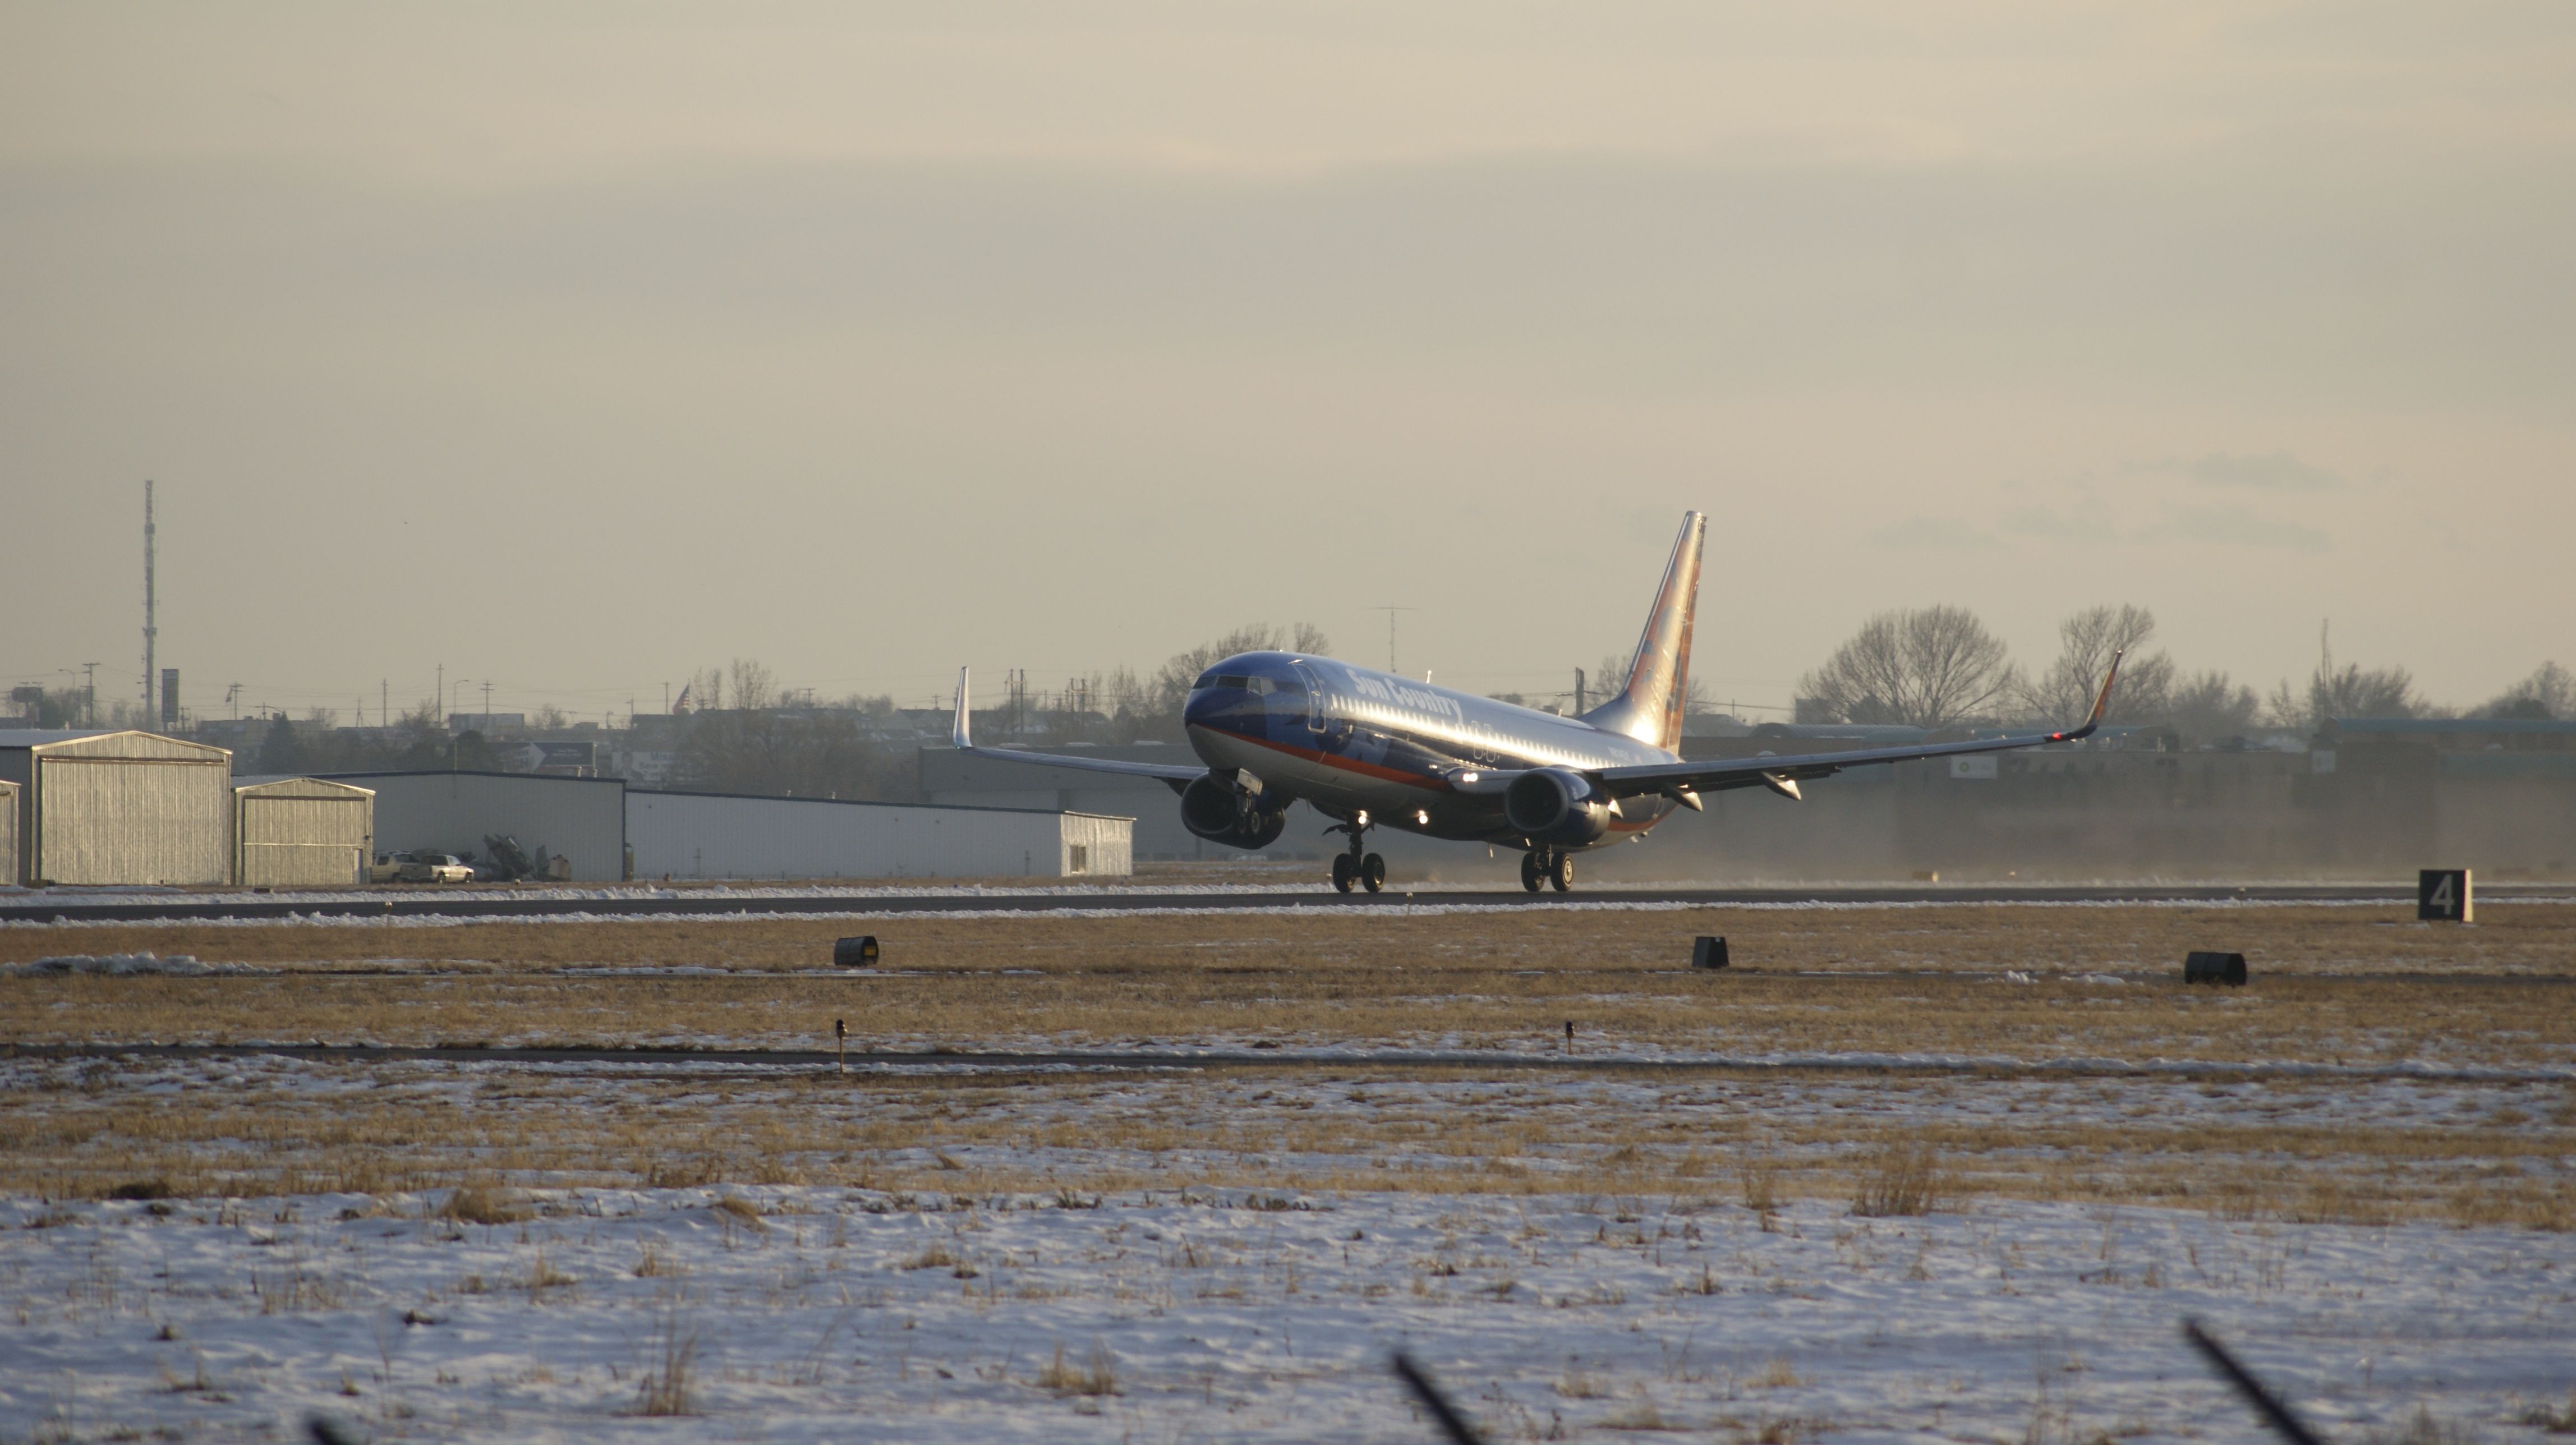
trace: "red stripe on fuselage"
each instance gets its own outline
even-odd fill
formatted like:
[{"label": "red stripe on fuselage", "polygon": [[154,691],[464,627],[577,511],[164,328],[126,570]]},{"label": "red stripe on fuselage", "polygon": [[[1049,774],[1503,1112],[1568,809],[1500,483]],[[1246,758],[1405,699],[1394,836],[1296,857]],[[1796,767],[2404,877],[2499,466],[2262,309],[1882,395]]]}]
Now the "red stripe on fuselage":
[{"label": "red stripe on fuselage", "polygon": [[1218,730],[1230,739],[1248,742],[1308,761],[1382,780],[1394,782],[1434,792],[1453,791],[1446,780],[1337,756],[1318,750],[1303,748],[1261,737]]}]

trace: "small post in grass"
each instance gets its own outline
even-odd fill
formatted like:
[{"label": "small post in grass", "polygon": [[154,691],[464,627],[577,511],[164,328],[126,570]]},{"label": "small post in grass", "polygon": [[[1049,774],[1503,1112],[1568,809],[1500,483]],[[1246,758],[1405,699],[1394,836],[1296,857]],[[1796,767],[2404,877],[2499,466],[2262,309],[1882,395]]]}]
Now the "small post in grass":
[{"label": "small post in grass", "polygon": [[1565,1042],[1565,1051],[1570,1054],[1574,1045],[1575,1027],[1573,1021],[1569,1020],[1564,1024]]},{"label": "small post in grass", "polygon": [[834,1022],[834,1028],[836,1040],[836,1072],[846,1074],[846,1021],[837,1017]]}]

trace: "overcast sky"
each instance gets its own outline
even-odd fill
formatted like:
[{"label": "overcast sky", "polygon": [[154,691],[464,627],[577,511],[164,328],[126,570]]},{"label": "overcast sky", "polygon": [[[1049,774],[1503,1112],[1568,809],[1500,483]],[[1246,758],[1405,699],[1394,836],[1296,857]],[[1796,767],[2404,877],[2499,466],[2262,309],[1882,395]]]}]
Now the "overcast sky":
[{"label": "overcast sky", "polygon": [[2152,606],[2176,660],[2268,685],[2311,668],[2325,617],[2341,660],[2408,665],[2435,699],[2474,704],[2576,643],[2576,10],[2561,3],[2097,6],[2034,5],[367,5],[0,5],[0,679],[53,682],[96,660],[102,695],[138,688],[141,479],[161,495],[160,657],[210,715],[226,688],[288,710],[426,698],[441,663],[472,706],[657,710],[665,681],[743,655],[820,691],[942,695],[961,661],[1035,681],[1161,658],[1245,620],[1315,621],[1348,657],[1385,662],[1384,604],[1404,604],[1400,666],[1483,691],[1543,688],[1633,639],[1682,510],[1712,513],[1695,667],[1721,697],[1771,705],[1874,609],[1945,601],[1974,608],[2037,667],[2066,611],[2100,601]]}]

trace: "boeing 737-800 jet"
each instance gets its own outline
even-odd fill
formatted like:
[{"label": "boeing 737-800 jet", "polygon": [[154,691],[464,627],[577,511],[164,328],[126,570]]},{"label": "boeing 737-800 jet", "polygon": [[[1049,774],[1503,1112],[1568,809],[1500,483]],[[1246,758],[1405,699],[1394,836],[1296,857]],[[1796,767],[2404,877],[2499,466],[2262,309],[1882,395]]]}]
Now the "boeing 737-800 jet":
[{"label": "boeing 737-800 jet", "polygon": [[1378,826],[1523,850],[1523,887],[1570,889],[1576,852],[1641,837],[1676,808],[1701,809],[1700,793],[1759,785],[1796,801],[1800,784],[1860,765],[2024,748],[2087,737],[2102,721],[2120,659],[2115,654],[2089,718],[2070,731],[1821,754],[1685,761],[1678,752],[1706,518],[1687,513],[1621,692],[1579,717],[1539,711],[1317,656],[1263,650],[1225,658],[1197,678],[1185,702],[1186,735],[1203,766],[1179,766],[976,747],[970,738],[968,678],[960,669],[953,738],[956,748],[986,757],[1159,779],[1179,793],[1183,822],[1194,835],[1232,847],[1260,850],[1281,836],[1290,804],[1303,799],[1350,840],[1331,866],[1335,889],[1379,891],[1386,877],[1383,859],[1364,847],[1367,830]]}]

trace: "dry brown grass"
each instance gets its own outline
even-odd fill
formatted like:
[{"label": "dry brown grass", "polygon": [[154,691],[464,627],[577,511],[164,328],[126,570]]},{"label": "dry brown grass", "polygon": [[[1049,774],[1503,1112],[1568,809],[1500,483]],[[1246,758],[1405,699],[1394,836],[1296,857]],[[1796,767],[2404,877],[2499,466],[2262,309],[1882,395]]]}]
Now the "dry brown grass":
[{"label": "dry brown grass", "polygon": [[438,1217],[465,1223],[489,1226],[522,1222],[532,1217],[532,1211],[511,1197],[509,1193],[488,1180],[470,1179],[454,1188],[438,1211]]},{"label": "dry brown grass", "polygon": [[[0,931],[0,957],[147,948],[295,969],[276,978],[0,978],[0,1043],[152,1038],[609,1043],[677,1038],[828,1047],[830,1019],[847,1015],[865,1037],[927,1043],[1181,1044],[1253,1039],[1528,1046],[1577,1017],[1586,1046],[1995,1054],[2564,1064],[2576,1044],[2576,908],[2500,905],[2475,929],[2422,927],[2379,910],[1957,907],[1848,911],[1259,916],[879,921],[889,974],[581,977],[555,971],[584,963],[791,967],[819,960],[845,925],[761,921]],[[321,1097],[252,1068],[210,1064],[152,1097],[125,1088],[130,1062],[41,1064],[0,1100],[0,1190],[77,1197],[147,1189],[168,1199],[249,1193],[487,1191],[509,1218],[508,1185],[852,1183],[942,1197],[1016,1189],[1055,1199],[1134,1189],[1588,1191],[1695,1200],[1725,1190],[1765,1218],[1792,1198],[1856,1198],[1852,1162],[1898,1132],[1942,1160],[1941,1194],[2180,1204],[2245,1217],[2576,1227],[2576,1187],[2553,1161],[2576,1151],[2576,1090],[2554,1085],[2495,1090],[2476,1110],[2337,1114],[2342,1086],[2010,1078],[1810,1078],[1705,1073],[1633,1080],[1650,1104],[1577,1080],[1499,1076],[1479,1069],[1275,1071],[1147,1078],[799,1076],[462,1076],[428,1065],[359,1070],[370,1087]],[[2184,989],[2174,977],[2184,948],[2217,941],[2249,952],[2257,974],[2246,990]],[[1740,968],[1717,976],[1686,969],[1689,937],[1727,932]],[[2062,975],[2138,967],[2154,977],[2119,986],[2073,983]],[[1792,974],[1790,969],[1893,969],[1893,977]]]},{"label": "dry brown grass", "polygon": [[[849,1017],[856,1044],[1347,1042],[1459,1040],[1465,1047],[1531,1047],[1577,1019],[1584,1044],[1756,1051],[1929,1051],[2033,1057],[2081,1053],[2230,1060],[2276,1056],[2365,1062],[2422,1056],[2489,1063],[2563,1059],[2575,1044],[2576,908],[2497,905],[2475,929],[2433,928],[2372,908],[2043,908],[1990,906],[1838,911],[1523,912],[1398,919],[1318,909],[1315,916],[876,920],[890,972],[863,978],[813,973],[846,923],[683,919],[591,924],[0,930],[0,959],[145,948],[289,969],[276,978],[183,979],[74,977],[0,980],[0,1042],[289,1040],[607,1044],[678,1039],[829,1048],[832,1019]],[[2178,962],[2188,948],[2222,943],[2249,953],[2256,983],[2245,990],[2183,989]],[[565,976],[567,967],[680,966],[810,971],[800,977]],[[1689,938],[1705,931],[1730,935],[1739,967],[1721,975],[1686,970]],[[2064,981],[2094,971],[2138,973],[2124,987]],[[1817,976],[1812,970],[1892,970],[1896,977]],[[1996,981],[2006,968],[2034,974],[2029,986]]]},{"label": "dry brown grass", "polygon": [[1938,1156],[1930,1146],[1916,1142],[1891,1141],[1882,1145],[1863,1170],[1853,1199],[1852,1214],[1862,1217],[1907,1217],[1930,1213],[1936,1204],[1938,1188]]},{"label": "dry brown grass", "polygon": [[637,1413],[649,1417],[687,1416],[694,1412],[695,1364],[703,1346],[703,1336],[696,1326],[673,1314],[663,1321],[653,1342],[653,1356],[646,1368],[639,1385]]},{"label": "dry brown grass", "polygon": [[1080,1364],[1068,1363],[1061,1341],[1056,1344],[1052,1359],[1040,1368],[1034,1380],[1038,1386],[1061,1393],[1088,1396],[1107,1396],[1121,1393],[1114,1360],[1103,1343],[1095,1341],[1086,1360]]}]

